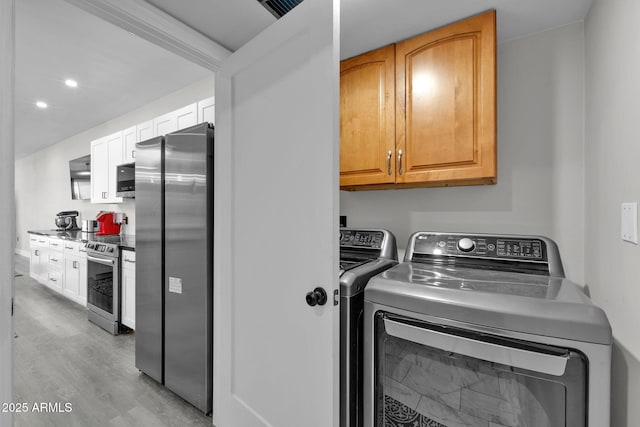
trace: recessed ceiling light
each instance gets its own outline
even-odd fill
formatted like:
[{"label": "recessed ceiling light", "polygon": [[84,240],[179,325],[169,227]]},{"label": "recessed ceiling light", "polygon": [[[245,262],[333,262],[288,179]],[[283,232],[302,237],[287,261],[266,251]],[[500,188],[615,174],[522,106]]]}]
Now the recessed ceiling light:
[{"label": "recessed ceiling light", "polygon": [[72,87],[74,88],[78,86],[78,82],[72,79],[67,79],[66,78],[65,83],[68,87]]},{"label": "recessed ceiling light", "polygon": [[35,105],[39,108],[44,109],[45,109],[49,106],[48,105],[46,102],[42,101],[37,101]]}]

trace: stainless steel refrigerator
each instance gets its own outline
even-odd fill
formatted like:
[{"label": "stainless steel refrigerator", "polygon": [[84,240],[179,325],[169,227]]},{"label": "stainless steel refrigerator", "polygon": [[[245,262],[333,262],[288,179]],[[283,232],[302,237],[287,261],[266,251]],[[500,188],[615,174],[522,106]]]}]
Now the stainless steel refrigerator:
[{"label": "stainless steel refrigerator", "polygon": [[213,125],[204,123],[177,132],[136,144],[135,180],[136,202],[136,308],[135,359],[136,367],[206,413],[211,413],[212,397],[212,319],[213,181]]}]

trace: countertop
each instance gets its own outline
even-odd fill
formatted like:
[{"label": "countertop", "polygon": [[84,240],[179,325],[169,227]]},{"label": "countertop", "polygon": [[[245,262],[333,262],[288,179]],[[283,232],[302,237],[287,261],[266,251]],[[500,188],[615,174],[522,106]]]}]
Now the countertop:
[{"label": "countertop", "polygon": [[122,249],[133,250],[135,251],[135,235],[128,234],[116,235],[109,235],[99,236],[94,233],[90,233],[79,231],[68,231],[46,230],[28,230],[28,233],[33,234],[59,238],[61,239],[82,242],[92,241],[116,244]]}]

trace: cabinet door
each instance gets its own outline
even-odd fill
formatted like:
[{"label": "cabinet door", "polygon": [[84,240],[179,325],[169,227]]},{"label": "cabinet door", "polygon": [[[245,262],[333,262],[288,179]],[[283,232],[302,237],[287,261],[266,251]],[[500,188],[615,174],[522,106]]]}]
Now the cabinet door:
[{"label": "cabinet door", "polygon": [[184,129],[196,125],[198,122],[198,110],[197,103],[194,103],[177,110],[174,112],[176,119],[176,124],[177,130]]},{"label": "cabinet door", "polygon": [[204,122],[215,123],[215,97],[211,97],[200,101],[197,104],[197,122],[200,123]]},{"label": "cabinet door", "polygon": [[135,145],[137,141],[137,129],[135,125],[123,131],[123,140],[124,148],[123,159],[122,163],[130,163],[135,161]]},{"label": "cabinet door", "polygon": [[80,284],[79,282],[80,276],[79,272],[80,270],[79,262],[77,257],[71,256],[66,256],[64,261],[65,265],[65,279],[63,287],[63,294],[69,298],[74,299],[78,297]]},{"label": "cabinet door", "polygon": [[391,45],[341,62],[340,87],[340,186],[391,183],[395,182],[395,81],[394,69],[395,47]]},{"label": "cabinet door", "polygon": [[37,281],[41,281],[42,271],[41,259],[42,253],[42,248],[36,247],[31,247],[30,252],[30,277]]},{"label": "cabinet door", "polygon": [[434,182],[442,185],[464,181],[468,183],[495,183],[496,173],[496,117],[495,10],[441,28],[396,44],[396,90],[397,94],[396,121],[396,158],[397,164],[396,183]]},{"label": "cabinet door", "polygon": [[165,135],[197,124],[198,115],[197,112],[197,102],[158,117],[153,120],[153,127],[156,136]]},{"label": "cabinet door", "polygon": [[91,203],[104,203],[108,198],[108,181],[109,159],[109,153],[108,144],[105,138],[101,138],[91,142]]},{"label": "cabinet door", "polygon": [[136,142],[140,142],[145,141],[152,138],[156,136],[154,132],[153,120],[150,120],[143,123],[138,124],[136,127],[137,136],[136,134]]},{"label": "cabinet door", "polygon": [[130,328],[135,329],[135,257],[135,252],[126,250],[122,250],[122,323]]},{"label": "cabinet door", "polygon": [[117,170],[116,166],[123,162],[123,132],[120,131],[106,137],[106,141],[108,145],[108,196],[106,201],[109,203],[113,203],[122,202],[122,198],[116,196],[116,190]]},{"label": "cabinet door", "polygon": [[86,256],[74,256],[66,255],[64,261],[64,280],[62,288],[63,295],[72,300],[78,303],[86,306],[86,285],[87,281],[86,262]]},{"label": "cabinet door", "polygon": [[177,123],[175,113],[171,112],[158,117],[153,120],[153,131],[156,136],[166,135],[166,134],[174,132],[177,130]]}]

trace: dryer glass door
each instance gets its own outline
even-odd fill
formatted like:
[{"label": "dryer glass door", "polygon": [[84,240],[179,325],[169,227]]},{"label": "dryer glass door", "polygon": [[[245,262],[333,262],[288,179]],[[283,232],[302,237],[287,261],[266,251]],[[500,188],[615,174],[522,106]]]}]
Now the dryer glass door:
[{"label": "dryer glass door", "polygon": [[586,382],[587,364],[584,355],[571,350],[423,322],[387,313],[377,313],[375,323],[375,414],[378,426],[426,425],[440,427],[464,426],[521,427],[563,427],[584,426],[586,415]]}]

